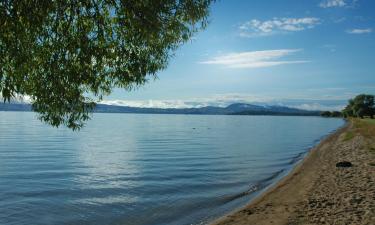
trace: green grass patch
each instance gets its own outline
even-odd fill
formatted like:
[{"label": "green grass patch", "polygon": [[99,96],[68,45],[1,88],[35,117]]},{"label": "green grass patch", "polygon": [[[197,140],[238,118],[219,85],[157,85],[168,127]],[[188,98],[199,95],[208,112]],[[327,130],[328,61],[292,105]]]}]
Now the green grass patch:
[{"label": "green grass patch", "polygon": [[366,118],[364,119],[355,119],[353,120],[355,129],[354,128],[354,132],[357,132],[368,140],[367,141],[366,149],[367,148],[371,154],[375,154],[375,119]]},{"label": "green grass patch", "polygon": [[369,124],[375,125],[375,119],[372,119],[369,118],[361,120]]},{"label": "green grass patch", "polygon": [[354,138],[355,134],[354,136],[354,132],[350,131],[346,132],[344,135],[344,139],[342,140],[347,141],[348,141]]},{"label": "green grass patch", "polygon": [[375,119],[366,118],[364,119],[358,119],[354,118],[353,120],[352,118],[353,126],[353,132],[356,134],[360,134],[367,138],[368,138],[373,141],[375,140]]}]

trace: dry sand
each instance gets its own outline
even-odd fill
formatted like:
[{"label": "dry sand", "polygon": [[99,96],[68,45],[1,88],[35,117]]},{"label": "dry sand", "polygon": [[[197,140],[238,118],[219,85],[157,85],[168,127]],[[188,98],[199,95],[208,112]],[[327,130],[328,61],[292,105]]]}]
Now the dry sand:
[{"label": "dry sand", "polygon": [[[344,225],[348,224],[359,225],[375,225],[375,133],[368,132],[364,134],[358,130],[356,122],[349,122],[346,126],[324,140],[318,146],[311,150],[307,157],[287,176],[278,183],[245,207],[234,213],[226,216],[213,223],[217,225],[241,224],[254,225],[273,224],[278,225],[289,224],[287,225],[305,224],[310,225],[315,224]],[[336,163],[344,160],[349,161],[354,165],[348,168],[337,168]],[[371,129],[375,130],[375,124]],[[369,129],[365,127],[361,129]]]}]

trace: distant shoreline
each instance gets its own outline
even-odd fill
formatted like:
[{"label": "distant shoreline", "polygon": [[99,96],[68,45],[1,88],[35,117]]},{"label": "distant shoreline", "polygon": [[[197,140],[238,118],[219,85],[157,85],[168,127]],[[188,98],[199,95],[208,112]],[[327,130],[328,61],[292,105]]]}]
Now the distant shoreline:
[{"label": "distant shoreline", "polygon": [[[165,114],[198,115],[261,115],[284,116],[320,116],[321,111],[311,111],[288,107],[282,106],[268,106],[256,105],[241,103],[236,103],[230,105],[226,107],[221,107],[211,106],[192,108],[149,108],[137,107],[121,106],[111,105],[97,104],[92,113],[126,113],[149,114]],[[16,104],[0,103],[0,111],[32,111],[32,108],[30,104]]]},{"label": "distant shoreline", "polygon": [[[334,133],[323,139],[318,145],[311,149],[303,160],[290,173],[250,202],[249,204],[226,215],[210,223],[213,225],[237,225],[254,224],[258,225],[267,224],[273,224],[277,225],[288,224],[331,224],[335,223],[342,224],[346,222],[355,222],[352,224],[370,224],[375,221],[375,201],[371,196],[371,191],[364,193],[356,193],[357,188],[362,188],[367,185],[365,179],[370,170],[374,171],[375,167],[368,166],[371,162],[375,160],[375,155],[366,150],[358,150],[359,146],[364,146],[368,141],[375,142],[374,138],[367,140],[354,127],[358,125],[348,122]],[[339,160],[351,160],[354,165],[352,168],[336,168],[335,165]],[[357,195],[361,195],[360,201],[367,203],[362,206],[353,204],[349,199],[356,199]],[[375,185],[375,176],[369,178],[374,191]],[[356,185],[360,187],[342,187],[339,185],[347,185],[346,182]],[[347,139],[348,133],[352,135],[350,140]],[[349,171],[352,176],[346,177]]]},{"label": "distant shoreline", "polygon": [[[140,112],[91,112],[94,114],[128,114],[149,115],[182,115],[203,116],[270,116],[291,117],[317,117],[330,119],[331,118],[336,119],[340,119],[342,118],[336,117],[323,117],[319,115],[311,115],[291,114],[208,114],[188,113],[160,113],[154,112],[150,113]],[[37,113],[31,110],[1,110],[0,108],[0,112],[18,112],[35,113]]]}]

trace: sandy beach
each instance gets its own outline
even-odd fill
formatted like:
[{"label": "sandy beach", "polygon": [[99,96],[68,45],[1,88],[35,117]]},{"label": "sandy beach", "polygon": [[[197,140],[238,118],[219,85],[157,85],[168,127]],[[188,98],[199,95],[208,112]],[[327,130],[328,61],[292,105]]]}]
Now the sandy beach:
[{"label": "sandy beach", "polygon": [[[290,225],[303,224],[336,224],[371,225],[375,224],[375,121],[365,121],[355,120],[349,122],[342,128],[322,141],[319,145],[312,149],[302,162],[287,176],[245,207],[214,222],[215,225],[248,224],[255,225],[272,224],[281,225],[286,224]],[[336,163],[342,161],[348,161],[352,163],[351,167],[346,168],[336,167]]]}]

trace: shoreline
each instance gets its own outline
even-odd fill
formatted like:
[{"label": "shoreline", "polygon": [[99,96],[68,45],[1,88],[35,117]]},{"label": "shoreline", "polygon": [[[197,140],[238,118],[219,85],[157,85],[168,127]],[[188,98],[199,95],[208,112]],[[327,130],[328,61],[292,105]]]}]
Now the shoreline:
[{"label": "shoreline", "polygon": [[[332,224],[336,222],[336,218],[342,208],[328,207],[328,216],[319,215],[318,210],[311,206],[319,206],[320,203],[323,209],[327,211],[327,206],[335,206],[336,202],[340,203],[346,199],[335,198],[335,184],[336,174],[329,176],[330,170],[336,170],[340,173],[339,169],[335,168],[335,164],[341,156],[339,156],[341,145],[349,144],[347,151],[354,151],[356,147],[364,142],[363,138],[356,136],[353,141],[346,142],[343,140],[348,132],[353,132],[353,121],[347,121],[344,125],[331,134],[324,137],[317,145],[310,149],[302,160],[296,164],[290,172],[275,183],[268,187],[246,205],[236,209],[209,223],[211,225],[252,224],[260,225],[265,224]],[[328,190],[325,197],[325,190],[317,194],[314,193],[320,191],[319,186],[328,184],[330,185],[323,187]],[[365,208],[370,208],[375,200],[370,198],[369,203]],[[375,218],[364,218],[371,221],[369,224],[375,221]],[[353,195],[358,194],[352,190],[349,194]],[[358,223],[354,222],[349,224],[368,224],[366,223]],[[375,183],[375,178],[371,177],[372,181]],[[358,145],[351,146],[354,142]],[[373,212],[369,211],[366,215]],[[323,178],[327,175],[327,179]],[[332,221],[326,223],[324,221]],[[351,220],[345,220],[346,222]]]}]

